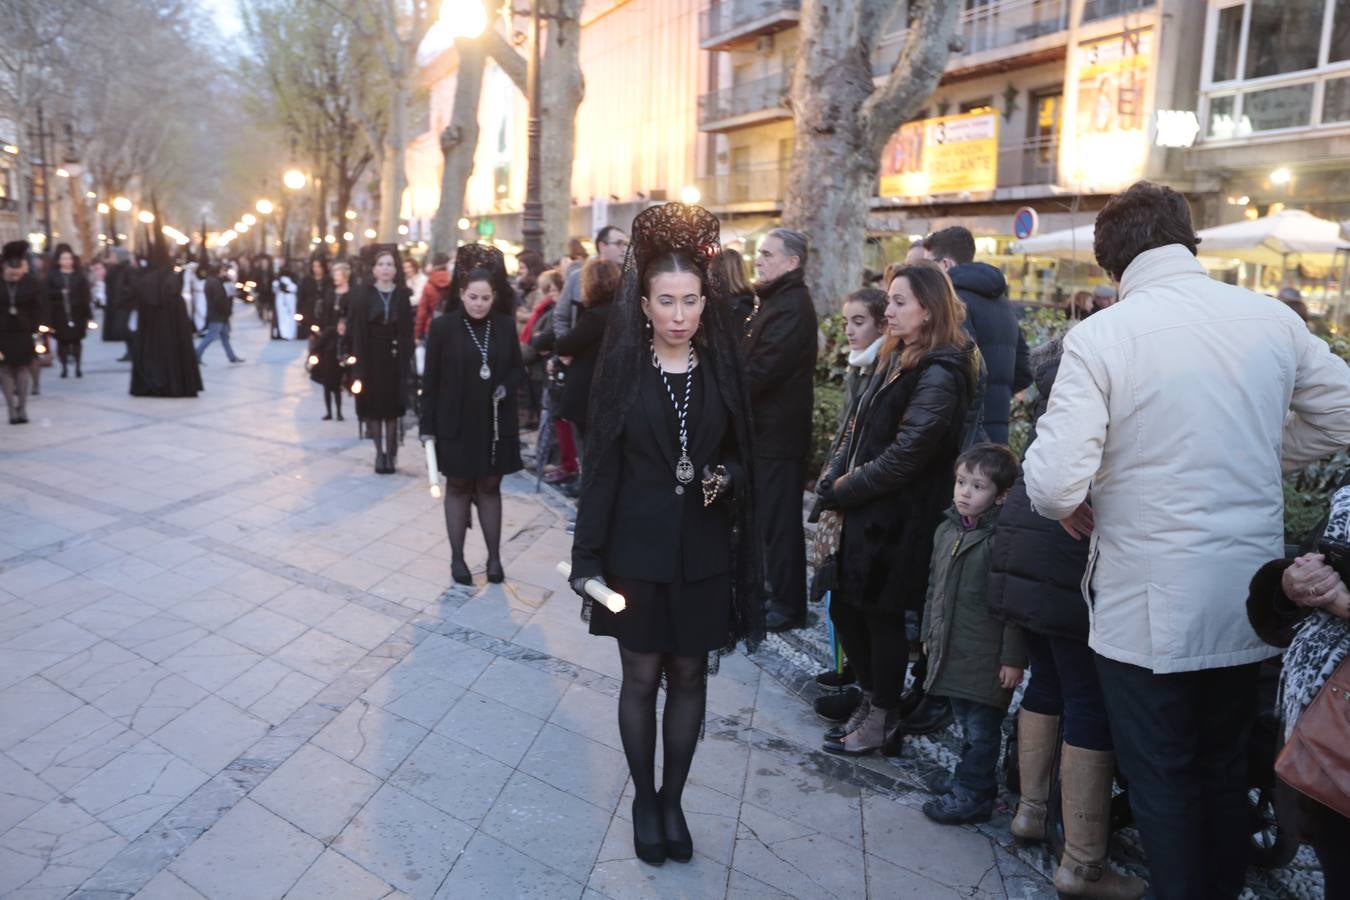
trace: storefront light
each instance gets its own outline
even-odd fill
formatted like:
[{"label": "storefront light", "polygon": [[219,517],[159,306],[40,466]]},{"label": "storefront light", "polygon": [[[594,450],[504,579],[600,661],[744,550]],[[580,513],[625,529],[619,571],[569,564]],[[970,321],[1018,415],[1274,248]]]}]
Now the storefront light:
[{"label": "storefront light", "polygon": [[1281,186],[1289,184],[1292,179],[1292,174],[1288,168],[1282,166],[1272,171],[1269,176],[1270,184]]}]

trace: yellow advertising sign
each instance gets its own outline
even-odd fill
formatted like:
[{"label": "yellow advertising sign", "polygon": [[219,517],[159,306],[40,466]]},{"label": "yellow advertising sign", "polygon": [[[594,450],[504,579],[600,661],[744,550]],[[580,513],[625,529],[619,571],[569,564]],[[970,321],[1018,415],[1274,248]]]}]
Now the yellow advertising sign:
[{"label": "yellow advertising sign", "polygon": [[1074,120],[1076,149],[1067,182],[1091,188],[1112,189],[1124,186],[1138,179],[1143,173],[1149,150],[1148,125],[1152,102],[1151,80],[1154,49],[1152,28],[1143,28],[1079,44],[1075,52],[1075,70],[1073,77],[1077,84],[1077,100]]},{"label": "yellow advertising sign", "polygon": [[995,112],[985,111],[946,116],[907,123],[894,134],[884,149],[881,163],[880,194],[886,197],[917,198],[937,195],[993,192],[997,181],[999,115]]}]

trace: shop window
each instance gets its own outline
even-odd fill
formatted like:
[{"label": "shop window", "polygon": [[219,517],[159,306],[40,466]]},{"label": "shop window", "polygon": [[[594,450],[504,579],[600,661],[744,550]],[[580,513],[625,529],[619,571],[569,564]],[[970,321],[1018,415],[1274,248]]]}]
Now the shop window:
[{"label": "shop window", "polygon": [[1211,77],[1214,82],[1222,82],[1237,78],[1242,24],[1244,5],[1237,5],[1221,9],[1218,13],[1213,67]]},{"label": "shop window", "polygon": [[991,97],[985,97],[979,99],[962,103],[959,106],[959,112],[963,114],[970,113],[993,112],[993,101]]},{"label": "shop window", "polygon": [[1209,118],[1206,132],[1209,137],[1218,140],[1232,139],[1236,134],[1236,124],[1234,120],[1235,95],[1210,98],[1209,109]]},{"label": "shop window", "polygon": [[1326,123],[1343,122],[1350,121],[1350,77],[1328,80],[1325,85],[1322,121]]},{"label": "shop window", "polygon": [[1333,0],[1334,5],[1332,30],[1330,36],[1328,61],[1335,62],[1350,60],[1350,0]]},{"label": "shop window", "polygon": [[1301,84],[1252,92],[1245,95],[1243,101],[1243,124],[1250,123],[1251,131],[1258,132],[1306,126],[1310,123],[1314,88],[1312,83]]},{"label": "shop window", "polygon": [[1317,63],[1326,0],[1252,0],[1251,6],[1245,77],[1250,79],[1315,68]]}]

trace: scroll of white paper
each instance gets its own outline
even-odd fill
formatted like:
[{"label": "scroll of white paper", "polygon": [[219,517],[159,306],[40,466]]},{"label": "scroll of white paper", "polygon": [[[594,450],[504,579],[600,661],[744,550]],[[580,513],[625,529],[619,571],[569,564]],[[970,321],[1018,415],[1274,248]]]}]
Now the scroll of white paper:
[{"label": "scroll of white paper", "polygon": [[435,438],[428,438],[424,444],[430,493],[433,499],[438,499],[442,498],[441,477],[438,467],[435,449]]},{"label": "scroll of white paper", "polygon": [[[626,600],[622,595],[614,591],[597,579],[592,578],[587,580],[584,586],[586,593],[594,600],[602,604],[613,613],[622,612],[626,607]],[[556,569],[565,578],[570,579],[572,568],[568,562],[563,561],[557,564]]]}]

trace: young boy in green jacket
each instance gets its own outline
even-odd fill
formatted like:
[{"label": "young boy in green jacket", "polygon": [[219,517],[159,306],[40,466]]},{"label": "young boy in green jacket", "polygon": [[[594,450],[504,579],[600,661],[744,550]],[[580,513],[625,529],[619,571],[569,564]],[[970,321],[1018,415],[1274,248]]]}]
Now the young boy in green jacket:
[{"label": "young boy in green jacket", "polygon": [[931,695],[948,697],[963,736],[961,757],[948,791],[923,805],[925,816],[941,824],[962,824],[989,821],[997,792],[995,770],[1001,743],[1001,725],[1027,660],[1019,628],[994,619],[987,610],[986,587],[990,563],[992,535],[1001,506],[1018,473],[1018,460],[1007,447],[986,442],[969,449],[957,459],[953,504],[936,530],[922,630],[929,667],[924,689]]}]

